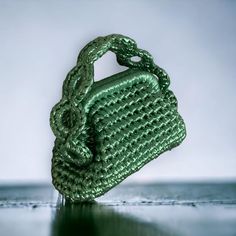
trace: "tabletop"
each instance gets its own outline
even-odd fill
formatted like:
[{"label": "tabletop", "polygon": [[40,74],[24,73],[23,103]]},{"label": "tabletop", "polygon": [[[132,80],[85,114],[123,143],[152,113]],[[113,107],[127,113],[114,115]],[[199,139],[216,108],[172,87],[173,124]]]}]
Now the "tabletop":
[{"label": "tabletop", "polygon": [[62,197],[55,190],[52,185],[46,184],[4,185],[0,185],[0,236],[28,235],[39,236],[49,235],[53,236],[62,235],[120,236],[133,235],[144,236],[161,235],[163,236],[174,235],[212,235],[216,236],[221,235],[236,235],[236,182],[206,183],[161,182],[159,183],[133,184],[121,184],[116,187],[103,196],[91,203],[81,204],[73,204],[66,203]]}]

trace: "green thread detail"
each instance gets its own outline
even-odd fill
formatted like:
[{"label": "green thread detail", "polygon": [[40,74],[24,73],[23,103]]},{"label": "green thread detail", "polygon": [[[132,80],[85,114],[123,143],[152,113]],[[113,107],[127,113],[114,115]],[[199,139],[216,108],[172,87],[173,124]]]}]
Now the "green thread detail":
[{"label": "green thread detail", "polygon": [[[186,136],[186,130],[184,122],[177,110],[177,100],[172,91],[168,89],[170,83],[170,79],[166,72],[155,64],[152,57],[147,51],[138,49],[134,40],[122,35],[114,34],[103,37],[99,37],[87,44],[79,54],[76,65],[68,74],[63,84],[63,91],[62,98],[52,109],[50,116],[50,125],[56,137],[53,153],[51,173],[54,186],[65,198],[73,202],[90,201],[105,193],[162,153],[179,145]],[[118,63],[130,69],[94,83],[94,62],[104,55],[108,50],[116,54]],[[140,57],[140,61],[135,62],[130,59],[135,56]]]}]

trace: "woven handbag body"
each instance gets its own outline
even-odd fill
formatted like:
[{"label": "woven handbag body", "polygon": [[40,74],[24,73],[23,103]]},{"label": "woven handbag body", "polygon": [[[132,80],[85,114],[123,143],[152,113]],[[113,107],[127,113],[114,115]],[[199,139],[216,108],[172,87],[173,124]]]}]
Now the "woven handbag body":
[{"label": "woven handbag body", "polygon": [[[62,98],[52,109],[50,119],[50,124],[56,138],[53,150],[52,167],[52,178],[55,188],[67,199],[73,202],[88,201],[102,195],[133,173],[137,171],[147,163],[154,159],[162,153],[175,147],[181,143],[186,135],[185,123],[177,111],[177,101],[172,91],[168,89],[170,82],[169,76],[163,69],[154,64],[152,56],[146,51],[138,48],[134,40],[122,35],[113,34],[103,37],[99,37],[87,44],[81,51],[78,57],[77,64],[68,74],[64,82]],[[100,81],[94,82],[94,62],[108,51],[116,53],[118,63],[129,68],[125,71],[111,76]],[[141,59],[137,61],[131,60],[135,55]]]}]

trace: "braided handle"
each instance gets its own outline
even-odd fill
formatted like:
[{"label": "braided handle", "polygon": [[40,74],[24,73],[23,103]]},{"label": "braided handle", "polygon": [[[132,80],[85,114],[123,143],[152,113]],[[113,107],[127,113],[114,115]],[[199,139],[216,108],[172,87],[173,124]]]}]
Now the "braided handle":
[{"label": "braided handle", "polygon": [[[166,90],[170,83],[169,77],[165,71],[154,63],[151,55],[146,51],[138,48],[136,42],[132,39],[126,36],[121,35],[117,34],[113,34],[103,37],[99,37],[89,43],[83,48],[79,54],[77,61],[77,65],[70,71],[67,78],[64,83],[63,90],[65,95],[69,96],[69,98],[75,103],[75,107],[82,100],[89,90],[94,81],[94,62],[104,55],[106,52],[111,51],[115,53],[119,64],[131,68],[139,68],[145,71],[155,74],[159,79],[160,87],[162,90]],[[139,56],[141,60],[137,62],[132,61],[131,58],[135,56]]]},{"label": "braided handle", "polygon": [[77,64],[92,64],[101,57],[109,50],[117,54],[122,54],[125,52],[127,53],[131,51],[137,50],[137,46],[134,40],[126,36],[121,35],[117,34],[113,34],[103,37],[99,37],[89,43],[83,48],[79,54],[77,61]]}]

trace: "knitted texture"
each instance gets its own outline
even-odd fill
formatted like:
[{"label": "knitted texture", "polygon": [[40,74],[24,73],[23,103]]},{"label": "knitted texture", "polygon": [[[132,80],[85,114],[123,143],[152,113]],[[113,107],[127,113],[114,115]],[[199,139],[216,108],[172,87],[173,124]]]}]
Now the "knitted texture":
[{"label": "knitted texture", "polygon": [[[147,51],[138,49],[134,40],[122,35],[113,34],[103,37],[99,37],[88,44],[81,50],[76,65],[68,74],[64,82],[62,99],[51,109],[50,124],[56,138],[53,150],[52,167],[52,177],[55,188],[67,199],[73,202],[88,201],[102,195],[127,177],[164,152],[180,144],[186,136],[185,123],[177,111],[177,100],[172,91],[168,89],[170,82],[169,76],[163,69],[154,64],[152,56]],[[94,62],[109,50],[115,53],[119,64],[129,67],[127,70],[100,81],[94,83]],[[141,58],[137,63],[132,60],[133,55]]]}]

